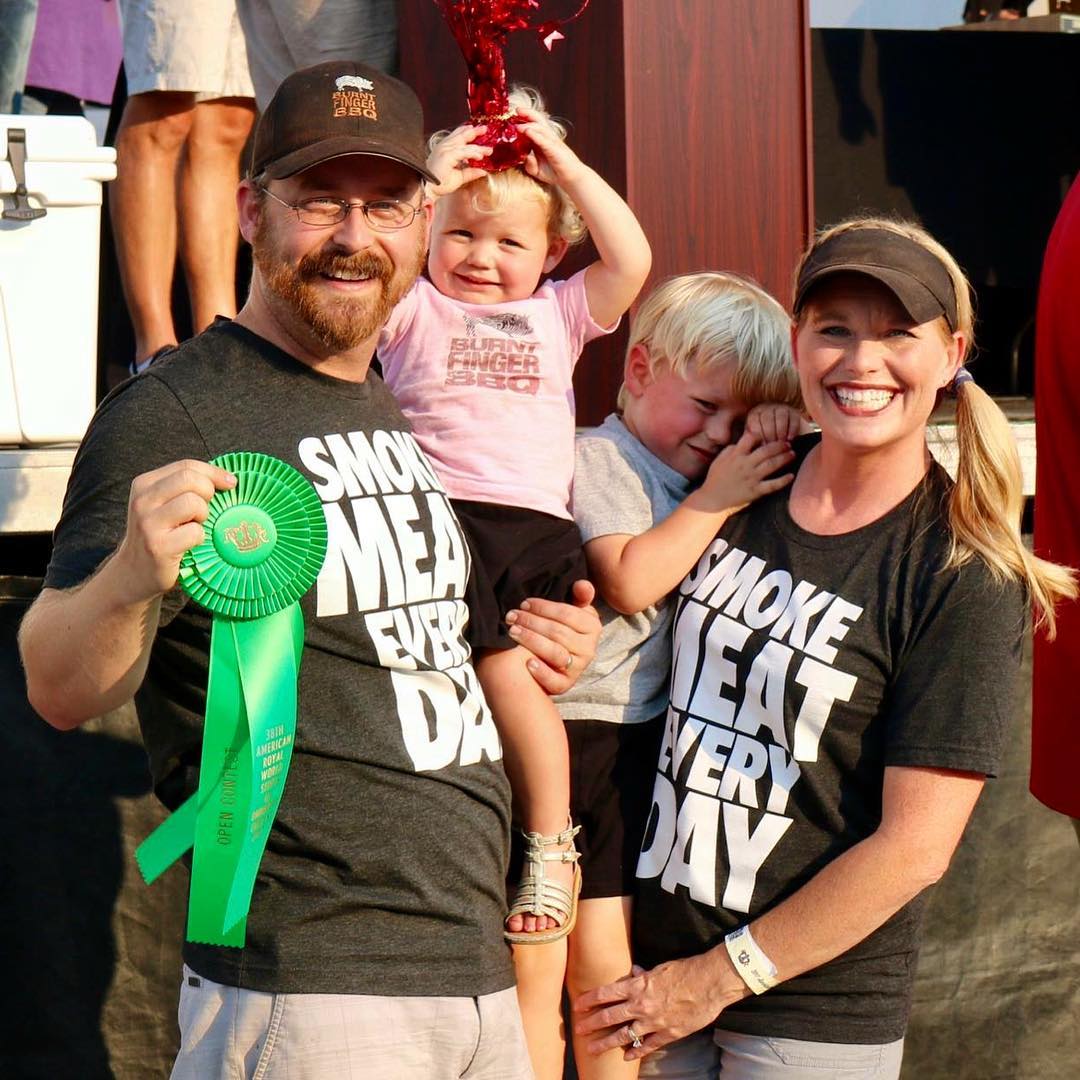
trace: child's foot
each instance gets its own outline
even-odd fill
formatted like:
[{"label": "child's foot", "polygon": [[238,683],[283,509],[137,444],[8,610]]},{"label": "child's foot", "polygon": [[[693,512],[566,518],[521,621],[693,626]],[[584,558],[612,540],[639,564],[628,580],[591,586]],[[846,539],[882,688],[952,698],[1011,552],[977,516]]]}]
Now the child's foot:
[{"label": "child's foot", "polygon": [[580,888],[580,873],[577,863],[579,857],[573,838],[580,829],[569,824],[561,833],[546,836],[535,832],[524,832],[526,844],[523,871],[506,923],[506,939],[518,944],[539,943],[557,940],[567,935],[572,929],[576,920],[577,899]]}]

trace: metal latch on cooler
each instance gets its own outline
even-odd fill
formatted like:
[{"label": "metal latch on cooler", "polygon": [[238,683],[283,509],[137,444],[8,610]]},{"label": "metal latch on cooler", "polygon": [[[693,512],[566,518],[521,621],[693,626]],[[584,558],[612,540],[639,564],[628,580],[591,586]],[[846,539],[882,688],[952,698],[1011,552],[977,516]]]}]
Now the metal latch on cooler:
[{"label": "metal latch on cooler", "polygon": [[30,205],[25,179],[26,148],[25,143],[25,128],[8,129],[7,136],[8,153],[7,160],[11,167],[16,185],[14,191],[15,207],[11,209],[5,208],[0,216],[5,220],[28,221],[43,217],[48,212],[43,208],[36,208]]}]

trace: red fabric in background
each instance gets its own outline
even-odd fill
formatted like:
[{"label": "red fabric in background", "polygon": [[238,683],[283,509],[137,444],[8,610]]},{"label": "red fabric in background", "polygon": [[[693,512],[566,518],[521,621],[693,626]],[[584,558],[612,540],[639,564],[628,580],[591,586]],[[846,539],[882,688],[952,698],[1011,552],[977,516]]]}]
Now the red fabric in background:
[{"label": "red fabric in background", "polygon": [[[1080,179],[1069,192],[1052,231],[1044,259],[1037,310],[1035,384],[1037,457],[1034,542],[1037,555],[1080,569]],[[1058,610],[1057,638],[1051,643],[1040,633],[1034,643],[1032,722],[1031,791],[1041,802],[1067,815],[1080,819],[1080,600],[1062,604]]]}]

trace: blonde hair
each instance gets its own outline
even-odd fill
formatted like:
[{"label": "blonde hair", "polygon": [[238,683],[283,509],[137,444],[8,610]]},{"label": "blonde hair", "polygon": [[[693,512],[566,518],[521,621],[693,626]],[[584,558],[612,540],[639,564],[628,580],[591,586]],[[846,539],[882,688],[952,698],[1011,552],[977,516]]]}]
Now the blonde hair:
[{"label": "blonde hair", "polygon": [[[951,545],[945,568],[958,568],[978,555],[999,581],[1017,581],[1025,585],[1034,607],[1036,627],[1044,627],[1051,640],[1055,632],[1055,602],[1078,595],[1075,574],[1067,568],[1034,556],[1024,545],[1020,531],[1024,500],[1021,468],[1015,441],[1007,419],[991,397],[972,380],[963,380],[955,387],[958,466],[948,505]],[[974,340],[974,316],[971,287],[953,256],[922,228],[910,222],[878,217],[858,217],[820,231],[796,268],[797,281],[803,265],[819,245],[842,232],[860,229],[886,230],[904,236],[935,256],[947,271],[954,287],[957,311],[956,330],[964,335],[963,363],[971,353]],[[952,337],[945,319],[940,317],[941,331],[947,340]]]},{"label": "blonde hair", "polygon": [[[639,345],[647,350],[650,372],[662,368],[684,377],[691,367],[704,372],[722,363],[733,363],[732,394],[750,406],[764,402],[786,403],[801,410],[802,403],[790,345],[790,318],[778,301],[754,282],[730,272],[701,272],[669,278],[656,287],[638,308],[631,325],[628,351]],[[619,390],[618,407],[622,411],[628,398],[625,385]]]},{"label": "blonde hair", "polygon": [[[585,240],[588,231],[580,212],[564,190],[557,185],[545,183],[530,176],[520,166],[485,175],[460,189],[468,192],[473,208],[480,213],[496,213],[527,198],[538,199],[546,209],[548,240],[561,239],[572,245]],[[568,130],[564,124],[547,113],[542,97],[531,87],[516,84],[509,93],[510,111],[514,112],[523,107],[531,108],[543,114],[545,123],[560,140],[565,141]],[[430,154],[450,133],[447,129],[429,136],[428,145]]]}]

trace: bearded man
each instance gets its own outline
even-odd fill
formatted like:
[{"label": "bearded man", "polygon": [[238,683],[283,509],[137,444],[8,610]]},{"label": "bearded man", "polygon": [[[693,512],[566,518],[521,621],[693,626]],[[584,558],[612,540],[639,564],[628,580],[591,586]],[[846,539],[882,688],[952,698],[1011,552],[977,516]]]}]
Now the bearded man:
[{"label": "bearded man", "polygon": [[[302,604],[305,626],[292,764],[254,888],[243,948],[186,942],[180,1007],[181,1049],[172,1076],[494,1078],[531,1077],[503,934],[510,805],[499,742],[463,640],[468,551],[446,497],[389,392],[369,367],[381,325],[422,268],[430,216],[420,105],[405,84],[357,63],[334,61],[298,72],[284,81],[258,123],[250,172],[237,192],[241,230],[254,249],[251,293],[235,321],[220,320],[104,400],[77,455],[43,590],[19,633],[31,703],[52,725],[67,730],[135,696],[156,789],[168,807],[177,807],[196,790],[209,664],[209,618],[175,588],[181,555],[202,540],[209,500],[236,479],[207,461],[229,451],[254,451],[283,459],[310,479],[322,502],[330,539],[323,571]],[[591,656],[600,626],[583,587],[579,607],[532,601],[516,618],[544,689],[560,693]]]}]

